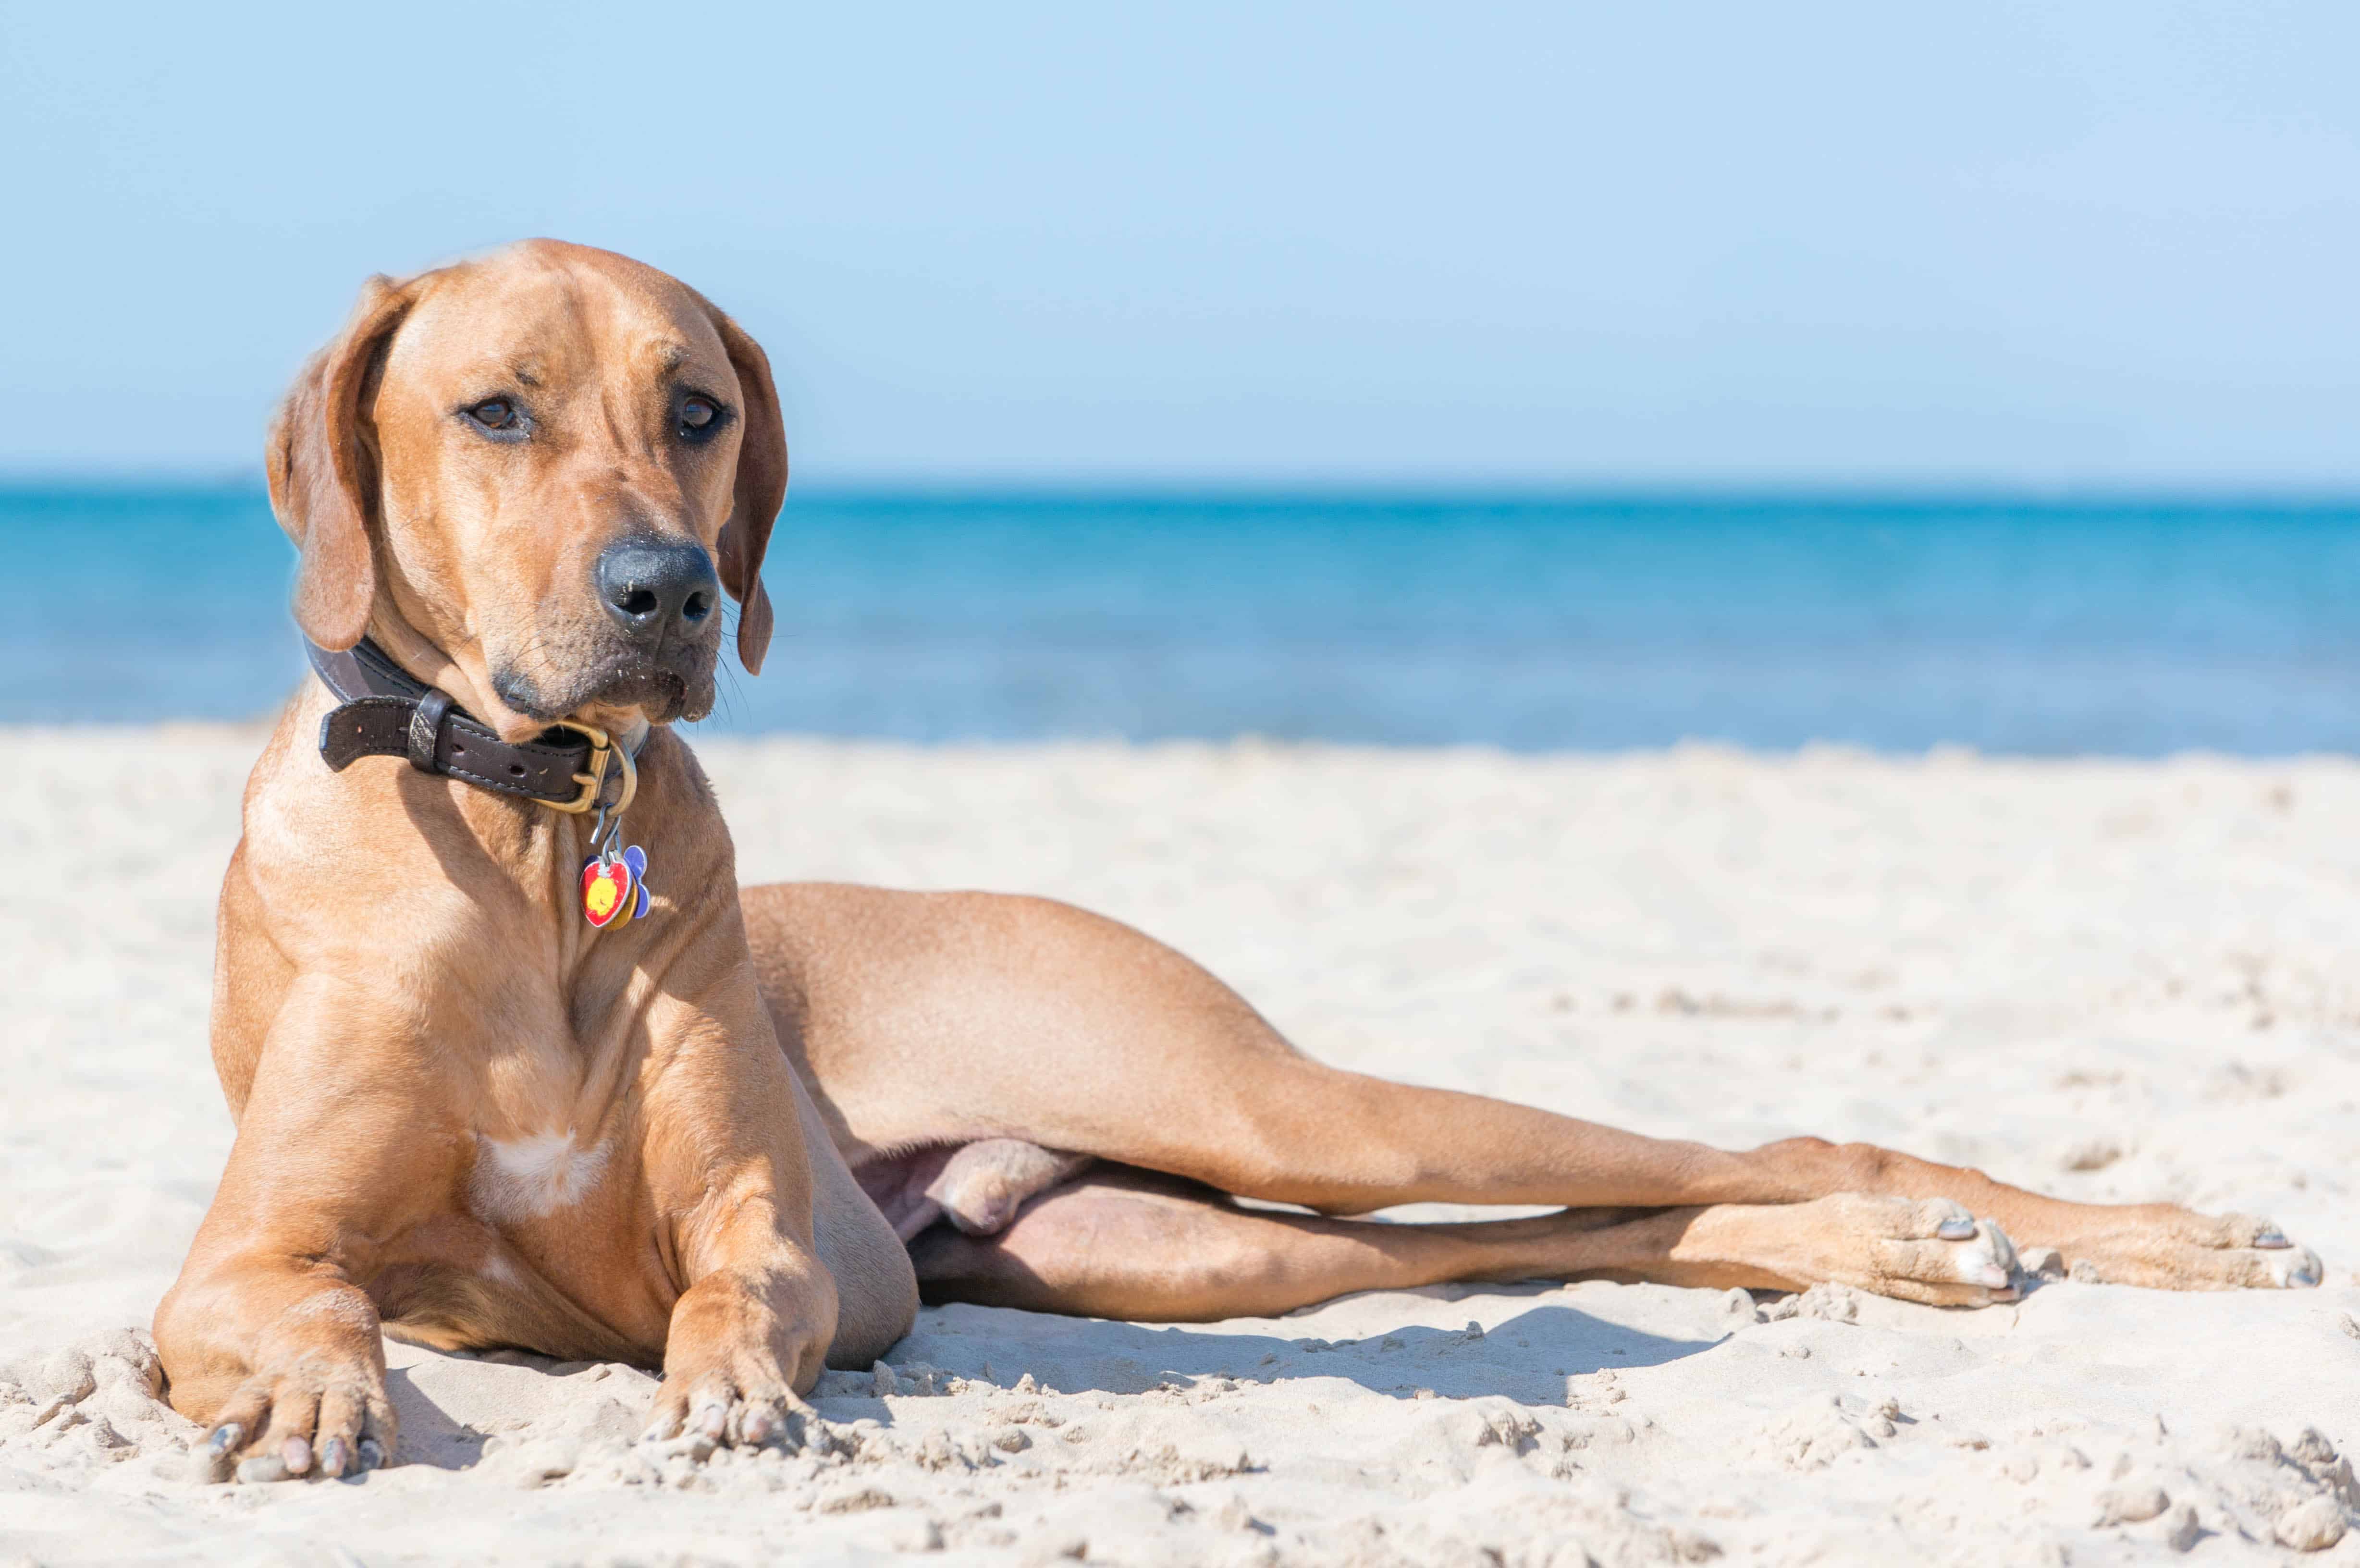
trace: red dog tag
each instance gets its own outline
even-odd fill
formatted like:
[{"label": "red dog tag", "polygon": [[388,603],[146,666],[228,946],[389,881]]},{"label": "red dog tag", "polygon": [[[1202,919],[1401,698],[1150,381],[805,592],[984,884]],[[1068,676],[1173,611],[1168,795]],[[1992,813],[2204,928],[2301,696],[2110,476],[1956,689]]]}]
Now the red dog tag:
[{"label": "red dog tag", "polygon": [[582,906],[586,921],[596,930],[615,929],[629,922],[638,912],[639,892],[636,875],[628,861],[594,858],[585,866],[582,877]]}]

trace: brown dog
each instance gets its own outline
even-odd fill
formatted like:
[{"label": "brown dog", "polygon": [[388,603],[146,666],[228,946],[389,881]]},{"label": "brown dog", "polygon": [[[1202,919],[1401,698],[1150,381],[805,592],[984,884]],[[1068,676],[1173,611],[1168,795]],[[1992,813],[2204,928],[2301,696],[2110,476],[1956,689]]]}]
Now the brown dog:
[{"label": "brown dog", "polygon": [[[722,1443],[772,1440],[825,1363],[865,1366],[907,1330],[920,1295],[1161,1321],[1275,1312],[1349,1290],[1461,1279],[1601,1277],[1786,1289],[1830,1279],[1936,1304],[1975,1305],[2013,1292],[2010,1234],[2108,1279],[2190,1289],[2316,1282],[2318,1261],[2257,1220],[2065,1203],[1885,1150],[1801,1138],[1741,1153],[1660,1141],[1477,1096],[1401,1086],[1318,1066],[1188,960],[1118,924],[1043,900],[805,885],[738,890],[730,843],[704,778],[670,725],[710,708],[724,590],[738,603],[738,652],[758,670],[771,623],[759,572],[787,478],[781,420],[764,354],[728,319],[679,282],[611,254],[540,241],[403,282],[372,281],[345,332],[305,369],[271,433],[273,506],[302,553],[295,614],[321,648],[371,643],[482,722],[478,743],[551,746],[589,725],[638,753],[626,823],[648,857],[649,912],[604,931],[585,920],[584,868],[600,817],[519,799],[412,720],[411,757],[326,766],[322,716],[349,713],[321,680],[305,683],[254,771],[221,905],[212,1049],[239,1132],[214,1202],[155,1326],[176,1407],[213,1427],[210,1454],[251,1477],[345,1473],[392,1453],[381,1330],[443,1347],[505,1345],[663,1367],[652,1432],[694,1423]],[[1542,1218],[1424,1226],[1328,1219],[1415,1201],[1565,1205]],[[1287,1201],[1319,1215],[1243,1209],[1225,1195]]]}]

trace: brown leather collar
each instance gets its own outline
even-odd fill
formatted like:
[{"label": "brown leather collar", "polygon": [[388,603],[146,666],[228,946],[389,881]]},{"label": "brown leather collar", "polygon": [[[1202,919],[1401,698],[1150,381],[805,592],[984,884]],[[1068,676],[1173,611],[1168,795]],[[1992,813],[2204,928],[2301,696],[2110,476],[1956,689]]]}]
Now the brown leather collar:
[{"label": "brown leather collar", "polygon": [[626,803],[630,768],[611,766],[617,752],[603,732],[568,723],[551,727],[530,742],[509,743],[456,704],[448,693],[415,680],[367,638],[347,650],[327,650],[305,640],[311,668],[342,704],[322,717],[319,750],[332,770],[340,771],[361,757],[402,757],[422,772],[451,777],[485,789],[573,811]]}]

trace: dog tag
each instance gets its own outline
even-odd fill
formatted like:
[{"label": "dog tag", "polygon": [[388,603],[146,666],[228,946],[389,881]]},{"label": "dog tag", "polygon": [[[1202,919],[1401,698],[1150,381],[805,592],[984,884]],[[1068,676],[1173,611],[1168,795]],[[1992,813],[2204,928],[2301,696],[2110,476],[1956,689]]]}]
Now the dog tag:
[{"label": "dog tag", "polygon": [[630,918],[643,918],[648,912],[650,896],[645,882],[647,858],[644,851],[640,846],[634,844],[625,847],[622,858],[631,872],[635,888],[634,906]]},{"label": "dog tag", "polygon": [[628,856],[615,861],[599,855],[585,865],[581,882],[582,906],[585,918],[594,929],[611,930],[626,924],[639,913],[639,882]]}]

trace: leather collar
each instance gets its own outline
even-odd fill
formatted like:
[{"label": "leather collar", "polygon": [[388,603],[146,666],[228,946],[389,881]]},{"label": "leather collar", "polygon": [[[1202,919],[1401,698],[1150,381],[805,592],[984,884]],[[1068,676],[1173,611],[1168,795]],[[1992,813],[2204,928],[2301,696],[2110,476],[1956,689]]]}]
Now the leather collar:
[{"label": "leather collar", "polygon": [[615,749],[602,731],[563,723],[524,743],[505,743],[492,728],[457,706],[450,694],[416,680],[366,637],[349,650],[329,650],[305,640],[311,669],[341,702],[321,721],[320,752],[332,770],[339,771],[364,757],[402,757],[422,772],[458,779],[477,787],[573,811],[627,804],[632,757],[647,738],[644,723],[624,742],[624,766],[609,767]]}]

